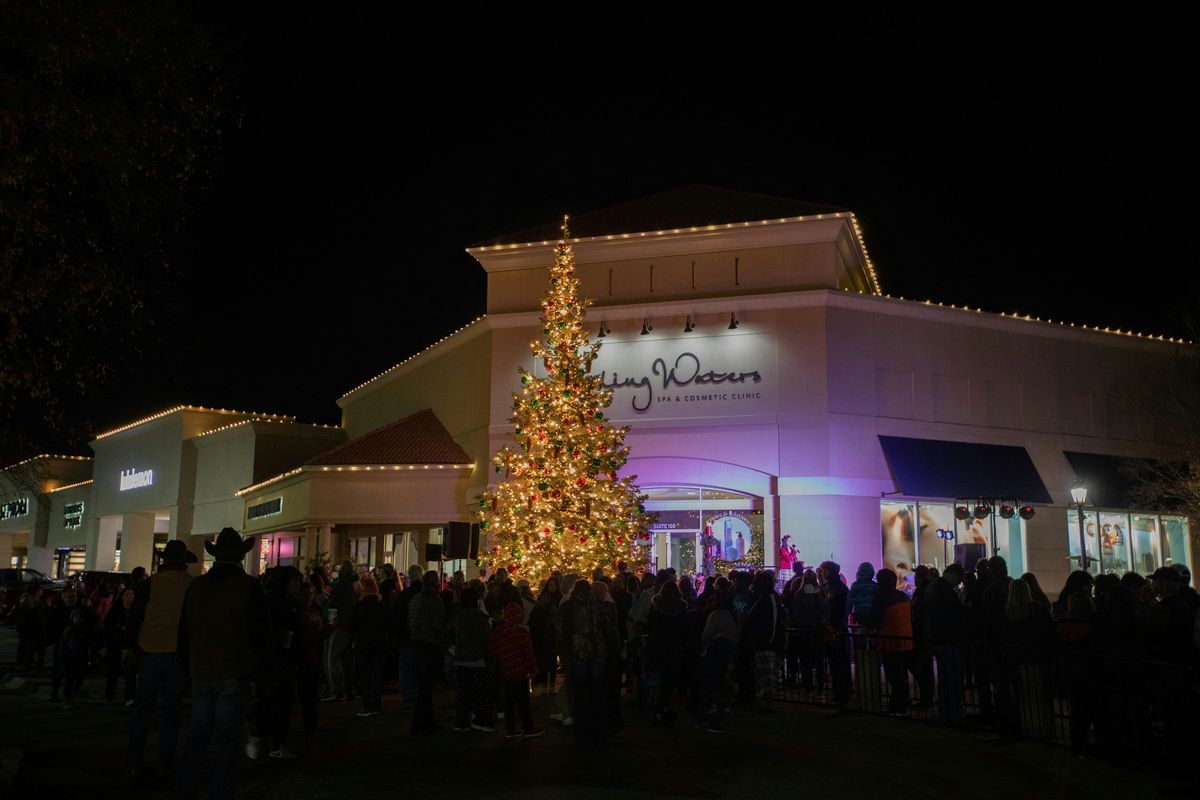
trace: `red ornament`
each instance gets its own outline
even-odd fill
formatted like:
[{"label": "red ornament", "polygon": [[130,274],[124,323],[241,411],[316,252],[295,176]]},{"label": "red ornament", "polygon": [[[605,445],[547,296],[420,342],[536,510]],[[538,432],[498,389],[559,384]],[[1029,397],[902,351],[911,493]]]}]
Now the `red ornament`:
[{"label": "red ornament", "polygon": [[576,481],[577,485],[582,488],[586,485],[586,479],[583,477],[579,477]]},{"label": "red ornament", "polygon": [[582,536],[579,538],[579,542],[581,545],[586,544],[587,538]]},{"label": "red ornament", "polygon": [[551,528],[547,527],[543,529],[543,534],[544,536],[548,536],[552,533]]},{"label": "red ornament", "polygon": [[607,452],[608,448],[608,446],[603,444],[599,446],[599,452],[603,453]]},{"label": "red ornament", "polygon": [[623,544],[623,540],[624,541],[622,537],[618,536],[615,540],[617,544]]},{"label": "red ornament", "polygon": [[568,529],[570,532],[574,532],[576,530],[576,526],[574,524],[570,524],[569,526],[568,524]]}]

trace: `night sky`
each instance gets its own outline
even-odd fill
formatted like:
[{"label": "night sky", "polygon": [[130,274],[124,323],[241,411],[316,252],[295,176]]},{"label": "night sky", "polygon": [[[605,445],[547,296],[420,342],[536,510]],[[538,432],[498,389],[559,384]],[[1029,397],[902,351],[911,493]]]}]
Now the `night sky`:
[{"label": "night sky", "polygon": [[179,305],[160,310],[178,318],[177,340],[164,342],[104,399],[94,415],[97,430],[179,402],[293,414],[303,421],[336,423],[338,396],[484,312],[485,273],[463,249],[482,240],[692,182],[845,206],[858,213],[885,292],[1169,335],[1184,335],[1197,294],[1190,274],[1196,243],[1197,135],[1189,118],[1195,70],[1171,20],[1075,19],[957,19],[930,13],[902,19],[893,12],[812,18],[806,23],[696,18],[704,34],[689,33],[670,20],[594,20],[556,27],[552,18],[513,36],[492,27],[501,20],[475,17],[479,33],[459,35],[455,21],[398,10],[357,11],[347,2],[217,12],[229,38],[243,124],[227,133],[220,171],[191,232],[195,255]]}]

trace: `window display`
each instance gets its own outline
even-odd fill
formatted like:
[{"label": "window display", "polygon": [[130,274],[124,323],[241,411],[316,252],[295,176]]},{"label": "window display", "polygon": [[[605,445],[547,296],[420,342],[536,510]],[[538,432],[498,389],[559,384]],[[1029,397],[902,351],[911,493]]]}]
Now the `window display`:
[{"label": "window display", "polygon": [[[1089,571],[1093,574],[1107,573],[1121,575],[1129,569],[1148,576],[1160,566],[1178,562],[1189,566],[1187,520],[1180,517],[1161,517],[1151,514],[1134,514],[1087,511],[1084,515],[1085,534],[1090,562]],[[1068,546],[1072,559],[1071,569],[1078,569],[1078,511],[1070,508],[1067,512]]]},{"label": "window display", "polygon": [[[1094,575],[1099,574],[1100,564],[1097,539],[1097,518],[1095,512],[1085,512],[1083,516],[1086,554],[1088,562],[1088,572]],[[1077,509],[1068,509],[1067,513],[1068,533],[1068,549],[1070,569],[1075,570],[1080,568],[1079,534],[1078,521],[1079,517]]]},{"label": "window display", "polygon": [[1162,517],[1163,542],[1164,546],[1163,552],[1164,564],[1171,565],[1178,563],[1187,566],[1191,569],[1188,541],[1188,524],[1186,518],[1176,517]]},{"label": "window display", "polygon": [[[982,519],[971,517],[963,521],[955,518],[953,502],[881,502],[881,529],[883,549],[883,566],[896,572],[901,583],[911,583],[910,575],[917,564],[924,564],[942,571],[948,563],[959,563],[970,569],[978,559],[998,554],[1006,559],[1010,575],[1021,575],[1025,570],[1025,521],[1016,516],[1007,520],[991,515]],[[992,547],[993,523],[995,527],[996,552]]]},{"label": "window display", "polygon": [[883,549],[882,566],[896,573],[898,586],[911,582],[912,571],[916,563],[916,542],[915,529],[916,509],[914,503],[892,502],[882,502],[881,507],[881,525]]},{"label": "window display", "polygon": [[674,568],[681,575],[700,573],[710,574],[717,570],[725,571],[742,566],[762,566],[765,562],[765,534],[761,498],[725,490],[683,487],[646,487],[646,510],[657,514],[651,528],[654,538],[650,556],[651,569]]},{"label": "window display", "polygon": [[1156,568],[1161,559],[1159,555],[1159,530],[1157,517],[1146,515],[1134,515],[1132,519],[1131,532],[1133,555],[1133,569],[1144,575],[1150,575]]},{"label": "window display", "polygon": [[1130,569],[1128,537],[1128,514],[1100,513],[1099,518],[1099,547],[1101,563],[1101,569],[1103,573],[1123,574]]}]

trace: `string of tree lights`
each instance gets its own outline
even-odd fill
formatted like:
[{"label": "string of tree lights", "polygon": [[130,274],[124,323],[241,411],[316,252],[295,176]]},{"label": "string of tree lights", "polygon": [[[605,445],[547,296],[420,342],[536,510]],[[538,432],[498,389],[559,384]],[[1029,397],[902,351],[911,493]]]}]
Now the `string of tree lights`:
[{"label": "string of tree lights", "polygon": [[479,511],[480,530],[490,537],[490,546],[480,559],[480,566],[503,568],[534,581],[555,573],[588,575],[597,567],[610,568],[618,560],[643,561],[652,515],[647,514],[634,476],[617,477],[630,455],[624,440],[629,428],[611,425],[604,417],[613,395],[590,370],[602,343],[590,343],[584,322],[589,301],[580,297],[566,216],[549,275],[549,288],[540,305],[544,339],[529,342],[533,353],[546,369],[544,378],[520,368],[521,391],[513,394],[513,445],[502,448],[492,460],[503,481],[481,495]]}]

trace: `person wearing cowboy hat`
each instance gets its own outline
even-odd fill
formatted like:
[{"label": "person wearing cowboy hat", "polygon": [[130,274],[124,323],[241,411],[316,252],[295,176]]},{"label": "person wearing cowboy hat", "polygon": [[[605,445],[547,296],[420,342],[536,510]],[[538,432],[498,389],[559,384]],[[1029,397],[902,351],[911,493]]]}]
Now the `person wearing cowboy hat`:
[{"label": "person wearing cowboy hat", "polygon": [[162,709],[156,764],[153,773],[160,776],[172,770],[178,734],[182,681],[177,657],[178,629],[183,600],[192,579],[187,570],[188,565],[199,561],[181,539],[168,541],[161,555],[159,571],[152,577],[134,585],[135,599],[130,611],[131,638],[137,643],[140,653],[134,714],[131,720],[127,769],[131,777],[138,777],[142,770],[143,757],[156,704]]},{"label": "person wearing cowboy hat", "polygon": [[224,527],[214,542],[205,542],[206,550],[216,561],[206,574],[192,580],[184,598],[179,630],[180,665],[191,674],[192,686],[192,712],[185,763],[180,786],[182,798],[195,797],[199,785],[201,761],[210,741],[215,737],[216,758],[212,774],[211,793],[213,798],[232,798],[236,756],[241,747],[253,679],[268,663],[269,655],[265,650],[272,638],[263,590],[259,581],[243,572],[242,561],[255,545],[255,536],[243,540],[236,530]]}]

